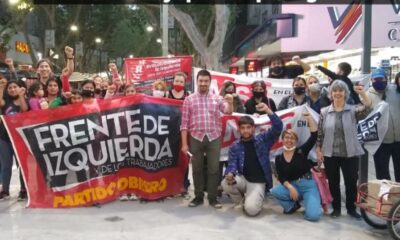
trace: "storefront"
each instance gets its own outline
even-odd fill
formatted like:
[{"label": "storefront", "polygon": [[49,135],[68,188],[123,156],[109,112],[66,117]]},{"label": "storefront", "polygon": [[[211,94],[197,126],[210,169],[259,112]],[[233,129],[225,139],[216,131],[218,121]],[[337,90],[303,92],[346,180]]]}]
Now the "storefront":
[{"label": "storefront", "polygon": [[11,38],[7,46],[8,51],[6,53],[6,57],[8,58],[12,58],[16,64],[21,65],[32,65],[31,53],[35,54],[39,60],[42,56],[41,51],[40,53],[41,46],[39,38],[31,35],[29,37],[31,42],[32,50],[29,46],[28,42],[25,37],[23,33],[19,32]]},{"label": "storefront", "polygon": [[[359,73],[361,67],[362,39],[362,5],[326,5],[320,4],[316,5],[308,4],[297,5],[289,4],[284,4],[282,7],[282,16],[295,16],[293,25],[290,25],[289,29],[293,26],[293,36],[287,35],[279,36],[277,30],[275,41],[266,43],[248,50],[245,55],[239,55],[235,62],[230,63],[230,67],[237,67],[240,72],[245,71],[245,61],[248,59],[256,59],[261,62],[261,67],[255,75],[265,77],[268,71],[267,64],[269,57],[280,53],[284,58],[289,59],[295,55],[300,55],[304,60],[312,65],[320,64],[334,70],[339,62],[346,61],[352,65],[354,70],[354,74]],[[388,73],[392,76],[399,70],[400,42],[400,7],[388,4],[384,5],[372,5],[372,43],[371,68],[382,66],[388,69]]]}]

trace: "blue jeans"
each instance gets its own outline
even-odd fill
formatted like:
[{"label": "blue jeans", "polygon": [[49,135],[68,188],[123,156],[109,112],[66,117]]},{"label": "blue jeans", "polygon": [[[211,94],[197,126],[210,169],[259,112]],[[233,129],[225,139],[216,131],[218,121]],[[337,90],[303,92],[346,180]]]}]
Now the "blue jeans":
[{"label": "blue jeans", "polygon": [[[305,209],[305,213],[304,218],[310,221],[318,221],[320,218],[322,213],[321,208],[321,200],[319,191],[315,182],[313,179],[309,180],[303,178],[299,180],[292,181],[291,184],[297,191],[299,195],[299,200],[303,200],[303,204]],[[272,189],[271,188],[271,193],[279,202],[286,212],[293,208],[295,203],[292,199],[291,201],[289,190],[284,186],[280,184]]]},{"label": "blue jeans", "polygon": [[1,139],[0,140],[0,157],[1,167],[2,187],[2,191],[9,193],[9,189],[12,171],[13,160],[13,156],[14,154],[13,149],[11,143],[8,142]]}]

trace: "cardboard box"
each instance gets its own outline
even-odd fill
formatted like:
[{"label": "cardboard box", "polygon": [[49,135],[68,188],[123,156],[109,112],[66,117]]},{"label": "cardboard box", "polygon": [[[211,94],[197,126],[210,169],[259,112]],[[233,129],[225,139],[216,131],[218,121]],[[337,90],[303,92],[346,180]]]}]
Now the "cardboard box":
[{"label": "cardboard box", "polygon": [[[368,194],[367,203],[368,207],[373,208],[377,214],[379,211],[380,199],[383,195],[381,203],[384,204],[391,204],[389,205],[382,205],[381,209],[380,214],[387,215],[390,211],[393,205],[400,201],[400,183],[390,181],[386,180],[370,180],[368,183]],[[389,193],[391,194],[384,194]]]}]

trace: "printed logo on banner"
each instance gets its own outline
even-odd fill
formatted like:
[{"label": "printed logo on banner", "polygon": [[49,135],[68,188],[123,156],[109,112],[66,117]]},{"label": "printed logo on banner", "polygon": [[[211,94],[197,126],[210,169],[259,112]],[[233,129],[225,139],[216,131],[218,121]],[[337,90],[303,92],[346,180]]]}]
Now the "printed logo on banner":
[{"label": "printed logo on banner", "polygon": [[19,128],[18,131],[38,163],[49,187],[55,190],[62,190],[101,176],[115,174],[119,169],[132,168],[139,168],[149,172],[156,172],[168,168],[176,166],[179,152],[179,139],[174,136],[179,133],[180,113],[176,107],[150,104],[140,104],[107,111],[94,113],[48,123]]},{"label": "printed logo on banner", "polygon": [[379,140],[378,130],[378,126],[377,121],[381,118],[382,114],[379,112],[377,112],[370,117],[369,117],[359,122],[358,126],[357,127],[358,135],[358,139],[361,143],[377,141]]},{"label": "printed logo on banner", "polygon": [[332,25],[335,30],[335,36],[337,36],[336,44],[342,44],[345,40],[351,33],[361,18],[362,14],[362,5],[359,3],[355,3],[353,2],[347,6],[343,13],[339,14],[336,7],[328,7],[328,10]]}]

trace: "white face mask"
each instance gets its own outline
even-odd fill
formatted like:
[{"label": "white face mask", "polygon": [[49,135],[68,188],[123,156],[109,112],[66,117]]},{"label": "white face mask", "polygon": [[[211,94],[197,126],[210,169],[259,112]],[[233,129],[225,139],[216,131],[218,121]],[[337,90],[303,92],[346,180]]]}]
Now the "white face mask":
[{"label": "white face mask", "polygon": [[164,91],[158,90],[153,90],[153,96],[156,97],[164,97],[164,93],[165,95]]},{"label": "white face mask", "polygon": [[315,83],[308,86],[308,87],[311,93],[312,92],[319,92],[321,88],[320,85],[321,84]]},{"label": "white face mask", "polygon": [[288,151],[292,151],[295,150],[296,146],[291,147],[293,148],[288,148],[285,146],[283,146],[284,150]]}]

